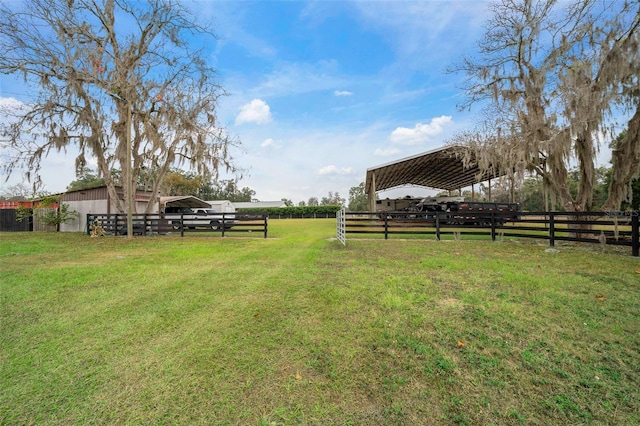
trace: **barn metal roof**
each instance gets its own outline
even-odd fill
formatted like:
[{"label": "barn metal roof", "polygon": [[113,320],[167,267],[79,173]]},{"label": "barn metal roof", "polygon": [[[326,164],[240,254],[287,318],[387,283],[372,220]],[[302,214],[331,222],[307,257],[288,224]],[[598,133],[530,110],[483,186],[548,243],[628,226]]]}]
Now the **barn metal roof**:
[{"label": "barn metal roof", "polygon": [[480,169],[475,165],[464,167],[460,146],[446,146],[444,147],[368,169],[366,174],[365,191],[370,197],[377,191],[384,190],[406,185],[416,185],[435,189],[450,190],[456,190],[502,175],[496,172],[480,174]]}]

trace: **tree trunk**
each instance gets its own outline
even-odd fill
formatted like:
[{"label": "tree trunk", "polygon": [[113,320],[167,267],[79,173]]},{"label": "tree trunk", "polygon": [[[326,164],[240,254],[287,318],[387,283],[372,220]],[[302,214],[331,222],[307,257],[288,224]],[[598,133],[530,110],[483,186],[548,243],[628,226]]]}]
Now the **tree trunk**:
[{"label": "tree trunk", "polygon": [[592,208],[595,177],[595,155],[591,127],[587,125],[587,128],[583,134],[578,136],[575,142],[575,150],[578,161],[579,175],[579,187],[575,202],[576,211],[588,211]]},{"label": "tree trunk", "polygon": [[629,120],[626,135],[623,140],[619,141],[612,152],[612,173],[611,182],[609,190],[609,196],[603,207],[604,210],[619,210],[623,201],[628,200],[631,195],[630,186],[633,179],[638,176],[640,169],[640,105],[638,105],[634,116]]},{"label": "tree trunk", "polygon": [[553,192],[565,210],[570,212],[579,210],[579,208],[574,201],[568,187],[568,173],[563,159],[557,153],[549,153],[547,165],[549,169],[546,181]]}]

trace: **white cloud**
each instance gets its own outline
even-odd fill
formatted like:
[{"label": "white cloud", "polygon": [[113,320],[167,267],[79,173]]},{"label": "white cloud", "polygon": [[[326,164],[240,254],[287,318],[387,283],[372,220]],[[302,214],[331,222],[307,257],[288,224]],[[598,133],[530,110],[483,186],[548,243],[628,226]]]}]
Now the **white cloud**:
[{"label": "white cloud", "polygon": [[403,145],[415,145],[428,142],[431,137],[441,134],[444,130],[444,126],[452,123],[452,116],[440,116],[432,119],[429,124],[418,123],[412,128],[400,127],[396,128],[391,134],[389,138],[392,143]]},{"label": "white cloud", "polygon": [[266,138],[260,145],[261,148],[269,148],[278,149],[282,148],[282,144],[278,143],[271,138]]},{"label": "white cloud", "polygon": [[[19,116],[23,114],[26,107],[24,103],[12,97],[0,97],[0,124],[5,125],[16,122]],[[1,81],[0,84],[1,87]]]},{"label": "white cloud", "polygon": [[16,98],[11,97],[5,98],[7,97],[0,97],[0,108],[17,109],[21,108],[24,104],[20,101],[15,99]]},{"label": "white cloud", "polygon": [[381,149],[383,148],[379,148],[374,151],[374,155],[376,156],[380,156],[384,157],[393,156],[398,154],[402,151],[396,148],[389,148]]},{"label": "white cloud", "polygon": [[337,96],[349,96],[353,95],[353,92],[347,91],[342,91],[336,90],[335,92],[334,90],[334,95]]},{"label": "white cloud", "polygon": [[353,174],[353,169],[350,167],[343,168],[339,168],[334,165],[330,165],[320,168],[317,172],[317,174],[322,176],[331,175],[349,175]]},{"label": "white cloud", "polygon": [[272,121],[271,111],[269,105],[264,101],[260,99],[253,99],[250,103],[246,104],[241,107],[240,112],[237,116],[235,122],[236,125],[244,123],[266,124]]}]

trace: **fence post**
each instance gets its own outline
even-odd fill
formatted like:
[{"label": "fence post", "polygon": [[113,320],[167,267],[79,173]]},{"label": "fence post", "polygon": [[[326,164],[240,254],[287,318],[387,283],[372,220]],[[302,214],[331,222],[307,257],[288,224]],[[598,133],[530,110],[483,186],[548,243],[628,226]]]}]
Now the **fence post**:
[{"label": "fence post", "polygon": [[384,230],[385,240],[389,239],[388,238],[388,216],[385,212],[384,217]]},{"label": "fence post", "polygon": [[[148,221],[147,214],[146,212],[143,217],[143,236],[146,236],[147,234],[147,225]],[[151,232],[153,232],[151,225],[150,226]]]},{"label": "fence post", "polygon": [[554,214],[553,212],[549,212],[550,215],[549,220],[549,234],[550,246],[555,246],[555,237],[554,233],[555,231]]},{"label": "fence post", "polygon": [[438,212],[437,211],[435,217],[436,233],[436,237],[437,241],[440,241],[441,238],[440,233],[440,213]]},{"label": "fence post", "polygon": [[225,214],[223,211],[222,216],[222,220],[221,227],[222,225],[221,236],[224,237],[225,235]]},{"label": "fence post", "polygon": [[264,237],[266,240],[267,236],[268,218],[268,217],[269,216],[265,214],[264,217]]},{"label": "fence post", "polygon": [[636,257],[640,257],[640,220],[639,216],[640,212],[634,212],[634,213],[631,219],[632,227],[632,256]]},{"label": "fence post", "polygon": [[493,210],[491,213],[491,235],[492,241],[495,241],[496,239],[496,220],[495,213]]}]

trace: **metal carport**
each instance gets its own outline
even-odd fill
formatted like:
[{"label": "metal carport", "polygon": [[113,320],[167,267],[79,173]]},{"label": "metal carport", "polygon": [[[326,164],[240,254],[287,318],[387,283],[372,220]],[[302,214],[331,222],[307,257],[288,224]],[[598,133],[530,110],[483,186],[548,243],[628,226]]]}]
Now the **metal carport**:
[{"label": "metal carport", "polygon": [[159,208],[161,214],[166,207],[172,207],[207,208],[211,208],[211,204],[194,196],[168,196],[164,197],[160,197]]},{"label": "metal carport", "polygon": [[365,185],[365,192],[368,196],[368,204],[370,211],[375,211],[376,201],[375,192],[406,185],[414,185],[451,191],[456,190],[503,175],[497,171],[480,173],[480,168],[473,161],[465,167],[463,160],[464,148],[459,146],[447,146],[371,168],[367,170]]}]

